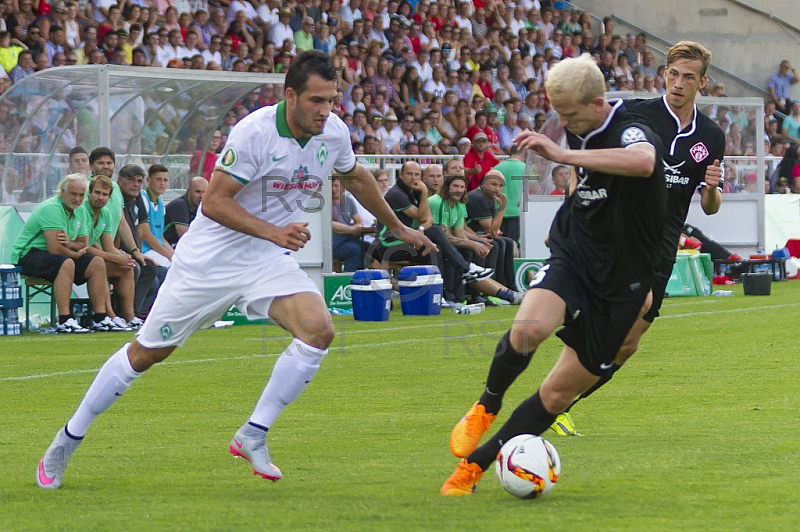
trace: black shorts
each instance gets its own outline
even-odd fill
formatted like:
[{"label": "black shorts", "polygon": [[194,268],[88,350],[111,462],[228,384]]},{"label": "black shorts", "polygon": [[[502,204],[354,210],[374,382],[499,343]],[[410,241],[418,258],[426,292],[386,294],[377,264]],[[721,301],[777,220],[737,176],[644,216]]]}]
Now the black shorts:
[{"label": "black shorts", "polygon": [[[68,258],[67,256],[52,254],[44,250],[33,248],[24,256],[20,260],[18,266],[22,267],[22,275],[41,278],[53,283],[55,280],[63,264]],[[90,263],[95,256],[91,254],[86,254],[78,259],[73,259],[75,266],[74,284],[79,285],[86,283],[85,273]]]},{"label": "black shorts", "polygon": [[675,262],[674,260],[666,260],[661,263],[660,268],[654,277],[652,289],[653,301],[651,306],[647,313],[643,316],[644,321],[651,323],[660,315],[660,309],[664,300],[667,286],[671,277]]},{"label": "black shorts", "polygon": [[531,283],[531,288],[539,288],[549,290],[558,295],[566,304],[564,327],[555,333],[565,344],[575,350],[582,365],[594,375],[602,376],[610,370],[613,362],[627,335],[637,319],[647,294],[634,300],[621,302],[602,299],[591,293],[585,284],[565,261],[555,260],[548,260],[545,265],[536,275]]}]

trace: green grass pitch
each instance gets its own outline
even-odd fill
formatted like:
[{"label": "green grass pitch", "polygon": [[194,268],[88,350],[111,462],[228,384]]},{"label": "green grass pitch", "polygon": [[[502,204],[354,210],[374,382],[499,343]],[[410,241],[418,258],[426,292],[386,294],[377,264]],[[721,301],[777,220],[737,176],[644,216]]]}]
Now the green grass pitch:
[{"label": "green grass pitch", "polygon": [[[115,334],[63,337],[33,335],[0,339],[0,530],[304,530],[633,530],[795,530],[800,527],[798,429],[800,282],[774,283],[771,297],[745,297],[737,286],[735,296],[668,300],[638,353],[610,384],[572,411],[583,437],[567,438],[545,433],[562,457],[562,476],[556,488],[541,500],[523,501],[504,493],[491,470],[471,497],[445,499],[437,491],[458,462],[448,451],[449,430],[481,392],[496,339],[507,327],[516,309],[488,309],[480,315],[460,316],[446,311],[441,317],[404,317],[396,310],[386,324],[359,323],[346,316],[334,319],[340,334],[311,386],[279,419],[269,434],[270,449],[285,478],[276,484],[253,476],[247,463],[228,454],[228,441],[251,411],[287,338],[277,327],[246,326],[198,333],[181,349],[134,384],[124,397],[96,421],[70,464],[61,489],[52,493],[35,487],[36,463],[56,432],[71,415],[100,365],[130,336]],[[560,351],[561,343],[554,337],[541,346],[527,372],[511,387],[498,423],[504,421],[520,400],[534,392]]]}]

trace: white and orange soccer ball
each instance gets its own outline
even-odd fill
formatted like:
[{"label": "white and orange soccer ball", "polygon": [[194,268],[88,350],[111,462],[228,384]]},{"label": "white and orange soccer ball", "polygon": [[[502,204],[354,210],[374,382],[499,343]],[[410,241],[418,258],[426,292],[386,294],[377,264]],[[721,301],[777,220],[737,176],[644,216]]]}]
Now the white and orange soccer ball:
[{"label": "white and orange soccer ball", "polygon": [[497,457],[496,464],[496,473],[501,484],[510,494],[520,498],[527,499],[540,497],[552,489],[556,484],[559,478],[561,470],[561,463],[558,453],[553,445],[540,437],[527,434],[522,434],[511,439],[503,445]]}]

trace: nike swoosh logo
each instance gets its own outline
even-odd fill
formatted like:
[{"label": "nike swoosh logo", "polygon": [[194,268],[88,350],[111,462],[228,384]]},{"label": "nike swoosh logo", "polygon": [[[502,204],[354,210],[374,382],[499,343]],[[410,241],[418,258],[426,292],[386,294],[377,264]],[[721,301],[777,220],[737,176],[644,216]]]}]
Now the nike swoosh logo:
[{"label": "nike swoosh logo", "polygon": [[39,464],[39,480],[42,485],[50,485],[55,479],[55,475],[52,477],[47,477],[45,473],[43,463],[43,458]]},{"label": "nike swoosh logo", "polygon": [[613,361],[612,363],[604,364],[600,364],[600,369],[605,371],[606,370],[611,369],[613,366]]},{"label": "nike swoosh logo", "polygon": [[115,392],[115,396],[121,396],[122,394],[123,393]]},{"label": "nike swoosh logo", "polygon": [[243,444],[238,441],[234,438],[233,441],[238,448],[242,448],[243,446]]},{"label": "nike swoosh logo", "polygon": [[289,155],[284,155],[283,157],[277,158],[274,156],[272,157],[272,161],[275,162],[277,162],[287,157]]}]

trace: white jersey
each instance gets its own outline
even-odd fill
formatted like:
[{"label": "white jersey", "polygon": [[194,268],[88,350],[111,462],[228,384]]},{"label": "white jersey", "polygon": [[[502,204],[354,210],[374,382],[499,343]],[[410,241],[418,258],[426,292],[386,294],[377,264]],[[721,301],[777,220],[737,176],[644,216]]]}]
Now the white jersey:
[{"label": "white jersey", "polygon": [[[339,117],[331,113],[321,134],[305,139],[298,140],[293,137],[286,122],[285,101],[275,105],[262,108],[251,113],[233,127],[215,168],[226,173],[244,186],[234,198],[249,213],[274,225],[282,227],[294,222],[301,222],[307,209],[313,210],[320,207],[322,199],[319,189],[327,181],[332,169],[345,173],[352,171],[356,163],[348,128]],[[202,202],[196,217],[177,249],[173,261],[200,273],[225,275],[261,266],[272,257],[289,252],[272,242],[247,235],[221,225],[203,215]]]}]

